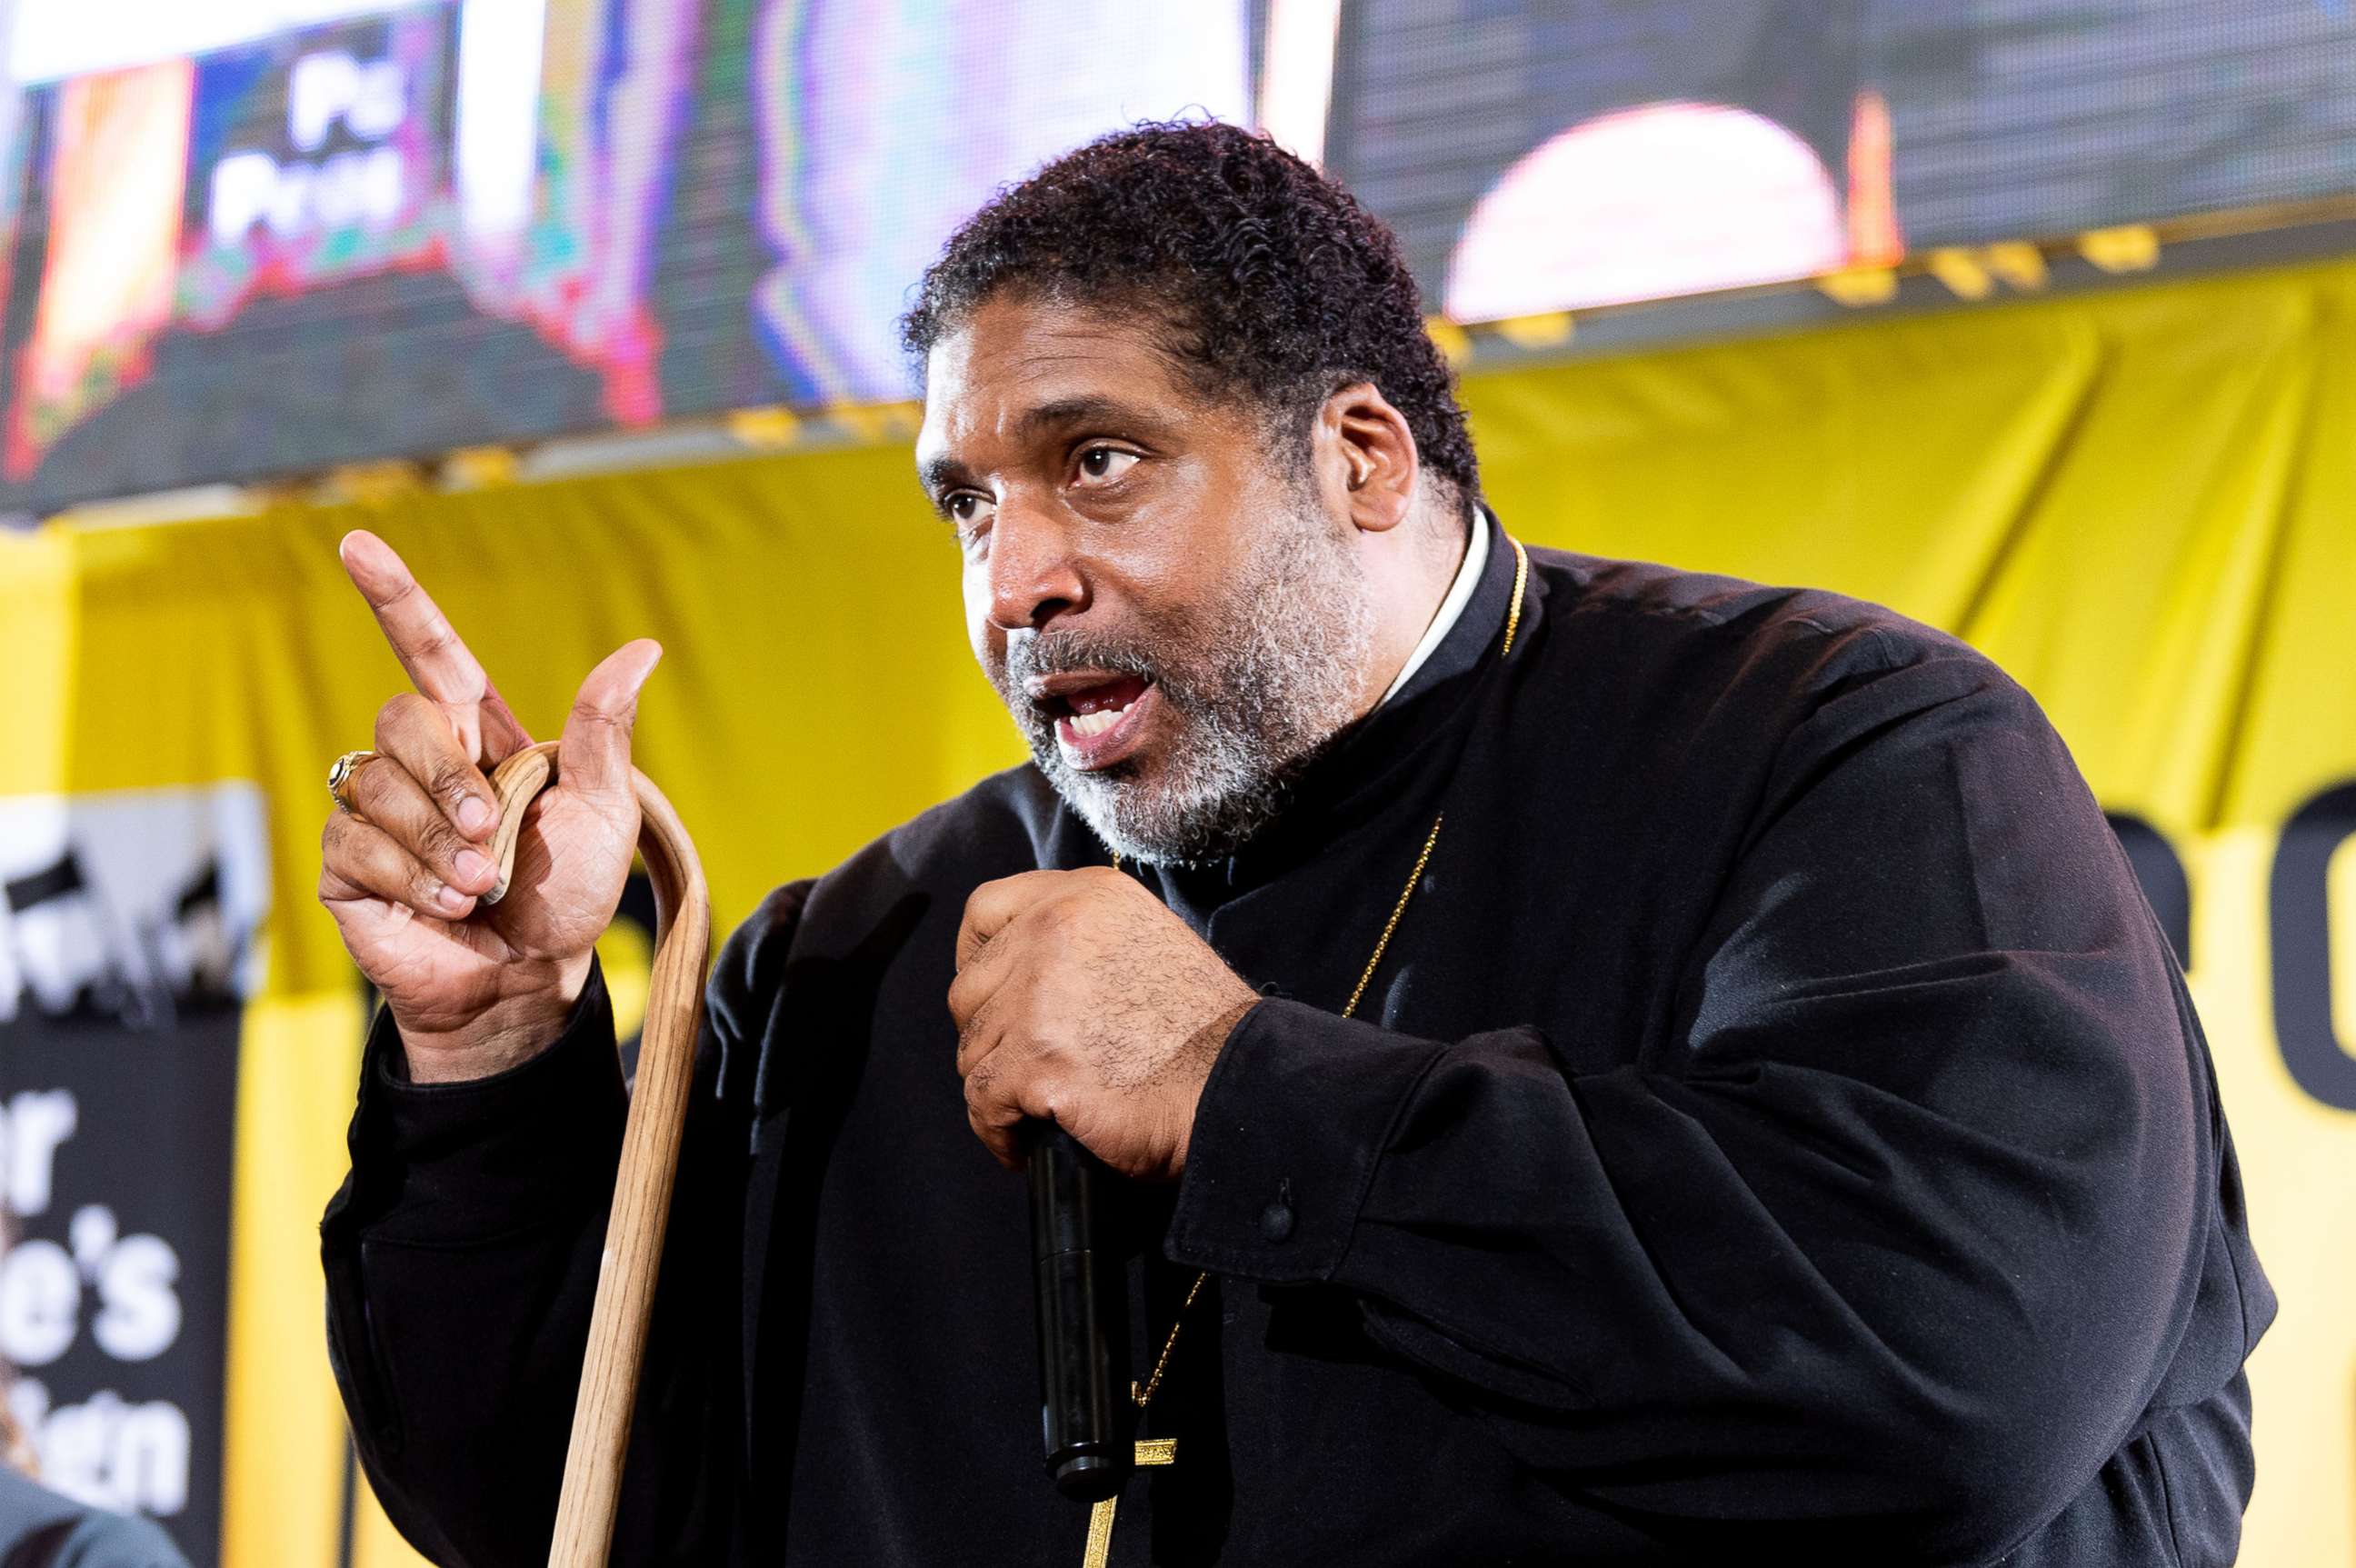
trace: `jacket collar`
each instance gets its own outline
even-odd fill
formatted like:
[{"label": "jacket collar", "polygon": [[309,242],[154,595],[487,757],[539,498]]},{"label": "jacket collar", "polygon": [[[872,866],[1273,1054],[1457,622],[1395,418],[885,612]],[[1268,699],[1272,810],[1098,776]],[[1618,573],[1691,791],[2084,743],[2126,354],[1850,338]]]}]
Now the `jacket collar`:
[{"label": "jacket collar", "polygon": [[[1476,525],[1490,531],[1489,552],[1471,599],[1454,624],[1407,685],[1347,731],[1294,782],[1283,816],[1226,862],[1211,866],[1157,869],[1156,879],[1173,907],[1201,920],[1226,900],[1268,883],[1368,827],[1387,831],[1387,816],[1437,809],[1432,800],[1444,786],[1474,714],[1473,693],[1496,671],[1517,576],[1517,554],[1494,514],[1482,506]],[[1515,640],[1534,634],[1538,594],[1526,588]]]}]

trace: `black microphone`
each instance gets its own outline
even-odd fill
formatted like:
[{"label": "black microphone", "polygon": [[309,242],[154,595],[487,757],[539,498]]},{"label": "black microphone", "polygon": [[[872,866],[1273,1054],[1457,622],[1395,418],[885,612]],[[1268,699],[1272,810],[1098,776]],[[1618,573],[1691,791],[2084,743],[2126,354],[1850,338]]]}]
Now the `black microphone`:
[{"label": "black microphone", "polygon": [[1115,1360],[1127,1361],[1126,1287],[1114,1258],[1098,1245],[1098,1186],[1108,1176],[1096,1157],[1062,1128],[1046,1123],[1033,1139],[1028,1165],[1034,1259],[1044,1465],[1056,1487],[1065,1497],[1091,1503],[1117,1495],[1133,1466]]}]

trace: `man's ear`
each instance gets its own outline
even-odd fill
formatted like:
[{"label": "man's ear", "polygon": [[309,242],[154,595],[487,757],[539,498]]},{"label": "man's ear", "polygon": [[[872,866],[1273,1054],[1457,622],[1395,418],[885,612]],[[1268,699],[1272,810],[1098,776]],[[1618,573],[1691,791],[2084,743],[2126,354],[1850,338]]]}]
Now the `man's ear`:
[{"label": "man's ear", "polygon": [[1408,519],[1417,489],[1419,462],[1414,437],[1405,418],[1371,382],[1356,382],[1333,393],[1319,411],[1313,443],[1323,488],[1337,496],[1355,526],[1368,532],[1387,532]]}]

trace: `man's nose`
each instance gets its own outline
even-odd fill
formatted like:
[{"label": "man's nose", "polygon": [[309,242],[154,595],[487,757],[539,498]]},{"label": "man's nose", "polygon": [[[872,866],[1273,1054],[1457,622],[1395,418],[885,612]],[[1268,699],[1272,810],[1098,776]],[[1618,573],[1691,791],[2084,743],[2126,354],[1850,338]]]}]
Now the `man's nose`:
[{"label": "man's nose", "polygon": [[1087,591],[1070,532],[1054,518],[1028,509],[1002,504],[991,528],[988,572],[991,621],[1004,630],[1044,628],[1055,616],[1084,607]]}]

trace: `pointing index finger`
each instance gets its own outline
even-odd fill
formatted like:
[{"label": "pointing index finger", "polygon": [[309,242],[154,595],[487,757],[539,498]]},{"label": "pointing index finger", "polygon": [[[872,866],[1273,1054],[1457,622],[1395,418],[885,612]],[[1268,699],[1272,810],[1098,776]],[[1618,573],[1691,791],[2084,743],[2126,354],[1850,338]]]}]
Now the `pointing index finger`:
[{"label": "pointing index finger", "polygon": [[484,670],[447,618],[395,552],[373,533],[358,529],[344,536],[337,552],[348,574],[370,607],[383,633],[417,693],[443,707],[465,743],[486,763],[496,763],[530,740],[499,696]]},{"label": "pointing index finger", "polygon": [[391,547],[369,532],[354,530],[340,542],[339,555],[348,575],[370,607],[390,645],[420,693],[439,703],[471,704],[482,701],[487,686],[487,675],[447,619]]}]

